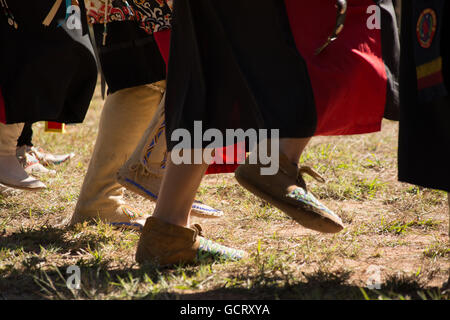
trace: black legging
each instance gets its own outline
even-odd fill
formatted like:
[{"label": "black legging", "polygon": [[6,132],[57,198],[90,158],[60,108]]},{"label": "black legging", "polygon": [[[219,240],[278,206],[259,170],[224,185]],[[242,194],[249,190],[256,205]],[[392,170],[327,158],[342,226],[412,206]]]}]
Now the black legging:
[{"label": "black legging", "polygon": [[33,122],[26,122],[24,125],[22,132],[20,136],[17,141],[17,147],[20,147],[25,145],[29,146],[33,146],[32,141],[32,137],[33,133],[32,128]]}]

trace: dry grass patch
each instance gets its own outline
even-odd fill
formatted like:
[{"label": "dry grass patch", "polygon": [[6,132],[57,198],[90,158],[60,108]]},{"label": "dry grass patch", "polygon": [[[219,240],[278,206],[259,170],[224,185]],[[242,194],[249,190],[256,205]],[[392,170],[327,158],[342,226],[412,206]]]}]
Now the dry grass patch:
[{"label": "dry grass patch", "polygon": [[[206,177],[198,193],[198,199],[225,211],[225,217],[217,220],[195,220],[201,223],[207,237],[223,244],[247,250],[251,258],[235,263],[203,261],[199,266],[177,266],[165,270],[151,265],[139,266],[133,260],[139,235],[137,231],[118,230],[102,223],[67,228],[63,224],[72,214],[94,144],[102,102],[97,93],[84,124],[69,127],[66,135],[43,133],[42,126],[36,128],[35,144],[54,152],[75,152],[76,156],[71,162],[55,167],[57,175],[42,177],[49,189],[39,193],[20,192],[8,197],[0,197],[0,299],[22,298],[67,299],[370,299],[449,299],[449,252],[447,194],[398,182],[396,162],[398,124],[385,120],[382,132],[352,137],[315,137],[302,158],[302,163],[315,167],[327,180],[326,185],[307,178],[308,187],[327,205],[342,216],[347,228],[337,235],[324,235],[302,228],[278,210],[241,188],[230,174]],[[72,265],[81,266],[82,290],[69,290],[65,283],[67,268]],[[155,205],[127,191],[127,203],[150,213]],[[381,289],[368,289],[367,285],[374,269],[378,272]]]}]

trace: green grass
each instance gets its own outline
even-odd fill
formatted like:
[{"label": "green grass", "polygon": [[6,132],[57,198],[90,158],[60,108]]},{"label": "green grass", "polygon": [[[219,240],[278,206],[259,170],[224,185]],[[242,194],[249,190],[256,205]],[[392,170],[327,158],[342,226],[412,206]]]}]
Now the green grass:
[{"label": "green grass", "polygon": [[[0,196],[0,299],[299,299],[449,299],[449,252],[447,195],[443,192],[421,188],[398,182],[396,164],[398,123],[384,121],[382,132],[348,137],[315,137],[301,158],[302,164],[312,166],[326,178],[324,185],[308,177],[306,181],[310,190],[327,205],[341,216],[346,226],[340,234],[326,235],[304,229],[278,210],[240,187],[231,175],[209,176],[204,179],[196,198],[224,211],[226,216],[217,220],[195,219],[194,223],[201,223],[206,236],[222,244],[246,250],[250,257],[240,262],[203,261],[198,265],[182,265],[161,269],[151,264],[141,266],[135,263],[134,256],[139,235],[136,231],[115,229],[104,223],[84,224],[69,228],[64,225],[73,212],[94,144],[102,102],[97,93],[84,124],[68,127],[68,134],[43,133],[42,123],[36,126],[34,143],[52,152],[75,152],[76,156],[71,162],[53,167],[58,174],[42,178],[50,188],[40,193],[21,193],[6,197]],[[81,290],[71,290],[66,287],[67,267],[77,264],[81,269]],[[150,214],[155,205],[127,191],[125,198],[129,204]],[[368,271],[372,265],[380,268],[381,290],[367,289]]]}]

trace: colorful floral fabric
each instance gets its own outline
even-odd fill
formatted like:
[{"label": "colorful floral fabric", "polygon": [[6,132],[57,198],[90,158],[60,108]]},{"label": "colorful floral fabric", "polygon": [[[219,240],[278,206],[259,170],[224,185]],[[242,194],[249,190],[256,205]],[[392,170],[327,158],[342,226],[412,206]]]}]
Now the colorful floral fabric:
[{"label": "colorful floral fabric", "polygon": [[149,34],[170,29],[171,27],[171,18],[172,14],[173,0],[112,0],[108,1],[104,0],[90,0],[86,2],[86,6],[88,21],[91,24],[103,24],[105,21],[105,12],[106,2],[108,2],[107,14],[107,22],[120,21],[136,21],[140,26],[144,30]]}]

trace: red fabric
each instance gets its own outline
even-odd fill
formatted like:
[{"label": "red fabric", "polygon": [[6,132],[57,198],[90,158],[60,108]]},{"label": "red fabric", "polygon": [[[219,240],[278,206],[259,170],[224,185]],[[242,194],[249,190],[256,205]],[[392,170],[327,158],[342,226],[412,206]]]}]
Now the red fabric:
[{"label": "red fabric", "polygon": [[3,98],[1,88],[0,89],[0,123],[2,123],[6,124],[6,115],[4,99]]},{"label": "red fabric", "polygon": [[[242,142],[238,142],[240,143],[223,148],[222,151],[216,149],[216,159],[219,158],[215,162],[208,167],[206,174],[233,173],[239,165],[237,163],[241,162],[241,163],[245,160],[246,156],[245,144]],[[227,164],[227,149],[230,153],[232,150],[234,157],[230,163],[231,164]],[[221,162],[223,164],[217,164]]]},{"label": "red fabric", "polygon": [[62,128],[62,124],[57,122],[48,121],[47,123],[48,129],[60,129]]},{"label": "red fabric", "polygon": [[[367,21],[370,15],[366,13],[368,7],[374,4],[373,0],[348,0],[348,10],[345,26],[338,39],[334,42],[319,55],[315,56],[315,50],[323,44],[334,28],[336,17],[336,9],[333,1],[327,0],[301,1],[297,0],[285,0],[292,31],[298,49],[306,62],[314,93],[318,118],[317,128],[315,135],[344,135],[368,133],[380,130],[386,102],[387,76],[382,56],[381,37],[381,30],[374,29],[370,30],[367,26]],[[155,33],[155,38],[167,64],[169,52],[170,33]],[[238,165],[225,165],[213,164],[208,169],[207,173],[225,173],[234,172]],[[235,152],[236,161],[240,152]]]},{"label": "red fabric", "polygon": [[50,121],[47,121],[46,124],[46,131],[60,132],[64,132],[64,124],[62,123]]},{"label": "red fabric", "polygon": [[166,66],[168,66],[170,47],[170,42],[171,30],[162,30],[164,31],[156,32],[154,33],[154,37],[159,49],[162,56],[166,64]]},{"label": "red fabric", "polygon": [[374,29],[370,30],[367,26],[367,21],[370,15],[366,13],[368,7],[375,4],[373,0],[349,0],[347,17],[344,28],[336,41],[331,44],[319,55],[315,56],[315,50],[323,44],[334,28],[336,17],[336,9],[333,1],[327,0],[301,1],[294,0],[285,0],[292,31],[298,50],[306,61],[314,93],[318,118],[316,135],[342,135],[368,133],[380,130],[386,102],[387,78],[385,67],[382,57],[381,40],[381,30]]}]

